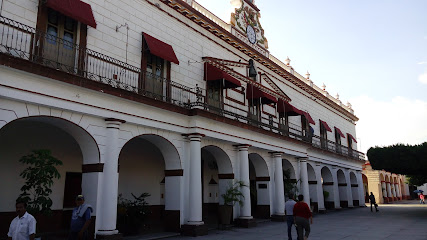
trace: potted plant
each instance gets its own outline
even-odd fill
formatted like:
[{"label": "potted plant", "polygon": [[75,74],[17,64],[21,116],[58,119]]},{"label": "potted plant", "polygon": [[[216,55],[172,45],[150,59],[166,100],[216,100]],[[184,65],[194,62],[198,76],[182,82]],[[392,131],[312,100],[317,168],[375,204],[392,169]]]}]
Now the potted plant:
[{"label": "potted plant", "polygon": [[35,217],[38,223],[36,237],[39,237],[43,235],[44,228],[42,223],[41,218],[45,218],[52,215],[51,207],[53,202],[50,197],[52,190],[51,188],[54,182],[54,179],[60,179],[60,174],[56,167],[63,164],[61,161],[53,157],[50,150],[41,149],[39,150],[33,150],[32,153],[22,157],[19,161],[20,162],[29,166],[20,173],[20,175],[25,181],[24,185],[21,188],[22,193],[18,197],[27,203],[27,211]]},{"label": "potted plant", "polygon": [[220,205],[219,208],[220,223],[223,224],[230,224],[231,222],[233,206],[234,206],[236,202],[242,207],[244,203],[242,199],[244,198],[244,197],[241,191],[241,188],[245,187],[249,187],[244,183],[245,182],[239,181],[231,185],[226,189],[225,193],[221,195],[224,201],[224,205]]}]

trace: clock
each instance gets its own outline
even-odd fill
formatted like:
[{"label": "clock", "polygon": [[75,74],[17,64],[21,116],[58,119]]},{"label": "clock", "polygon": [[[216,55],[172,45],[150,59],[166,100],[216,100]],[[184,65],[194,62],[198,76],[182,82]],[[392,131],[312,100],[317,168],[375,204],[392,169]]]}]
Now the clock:
[{"label": "clock", "polygon": [[256,34],[254,28],[250,25],[248,25],[246,31],[248,39],[251,44],[255,44],[256,42]]}]

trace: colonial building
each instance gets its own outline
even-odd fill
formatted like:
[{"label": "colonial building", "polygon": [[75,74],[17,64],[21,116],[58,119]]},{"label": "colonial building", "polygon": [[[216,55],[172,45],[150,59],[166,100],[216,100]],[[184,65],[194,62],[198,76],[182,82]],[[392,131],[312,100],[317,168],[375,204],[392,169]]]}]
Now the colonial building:
[{"label": "colonial building", "polygon": [[52,186],[53,216],[44,220],[52,230],[65,227],[76,194],[82,192],[94,209],[96,238],[111,237],[118,233],[116,222],[118,195],[128,199],[146,192],[151,195],[146,199],[152,210],[151,219],[163,225],[165,229],[194,235],[207,233],[206,226],[215,217],[218,206],[223,204],[222,195],[232,182],[242,181],[249,186],[242,188],[244,205],[234,205],[233,219],[243,227],[256,226],[254,218],[284,219],[285,192],[302,193],[314,211],[364,206],[362,171],[365,155],[357,151],[355,125],[358,120],[351,107],[314,84],[308,73],[304,78],[292,68],[289,58],[282,62],[269,52],[267,38],[260,21],[260,12],[253,0],[233,1],[236,6],[229,25],[192,0],[149,0],[127,1],[103,0],[4,0],[0,11],[0,177],[0,192],[1,232],[3,236],[14,212],[14,204],[23,182],[19,174],[26,167],[17,160],[37,149],[49,149],[64,165],[59,167],[61,178]]},{"label": "colonial building", "polygon": [[411,192],[410,194],[409,186],[406,182],[406,176],[398,174],[387,172],[384,170],[374,170],[369,162],[365,162],[363,169],[363,178],[365,193],[366,202],[368,203],[367,194],[373,193],[376,199],[377,203],[390,203],[403,200],[410,199]]}]

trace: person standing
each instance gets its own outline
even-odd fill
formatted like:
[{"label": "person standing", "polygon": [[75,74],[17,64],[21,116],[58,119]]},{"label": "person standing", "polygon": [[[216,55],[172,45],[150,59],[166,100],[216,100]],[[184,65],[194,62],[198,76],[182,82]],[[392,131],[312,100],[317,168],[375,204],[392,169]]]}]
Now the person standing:
[{"label": "person standing", "polygon": [[13,219],[10,226],[8,233],[8,240],[34,240],[36,231],[36,221],[34,217],[26,211],[26,203],[19,199],[16,202],[16,212],[18,216]]},{"label": "person standing", "polygon": [[420,196],[420,204],[425,204],[425,197],[421,191],[419,198]]},{"label": "person standing", "polygon": [[[293,211],[295,226],[296,224],[297,230],[298,240],[307,240],[310,233],[310,226],[313,222],[312,215],[311,211],[308,205],[304,202],[303,203],[304,197],[303,195],[299,195],[298,197],[298,201],[294,206]],[[304,231],[305,229],[305,233],[304,235]]]},{"label": "person standing", "polygon": [[89,204],[85,204],[84,201],[84,196],[79,194],[76,198],[76,205],[77,205],[73,210],[71,221],[70,233],[68,239],[69,240],[85,240],[89,239],[88,236],[88,228],[91,222],[91,216],[92,208]]},{"label": "person standing", "polygon": [[288,234],[288,240],[292,240],[292,233],[291,235],[292,226],[294,223],[293,209],[296,202],[295,202],[293,194],[291,194],[289,195],[289,199],[285,204],[285,212],[287,220],[287,224],[288,230],[287,228]]},{"label": "person standing", "polygon": [[376,204],[375,196],[374,196],[372,192],[371,192],[369,196],[370,203],[371,205],[370,204],[371,208],[371,212],[373,212],[373,210],[372,206],[374,206],[377,213],[379,211],[378,208],[378,204]]}]

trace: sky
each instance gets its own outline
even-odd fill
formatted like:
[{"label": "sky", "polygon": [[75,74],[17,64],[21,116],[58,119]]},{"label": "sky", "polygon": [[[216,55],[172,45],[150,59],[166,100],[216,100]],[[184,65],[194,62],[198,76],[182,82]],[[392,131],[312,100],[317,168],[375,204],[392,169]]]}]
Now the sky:
[{"label": "sky", "polygon": [[[359,151],[366,152],[370,147],[391,145],[399,143],[408,144],[419,144],[427,140],[427,0],[277,0],[256,0],[255,2],[261,13],[260,23],[265,31],[265,36],[268,40],[270,54],[283,61],[289,56],[293,68],[304,77],[308,70],[313,81],[318,86],[326,85],[326,90],[334,97],[338,93],[343,103],[350,102],[359,120],[356,126],[356,135]],[[230,13],[234,11],[229,0],[196,0],[200,4],[225,21],[230,22]]]}]

